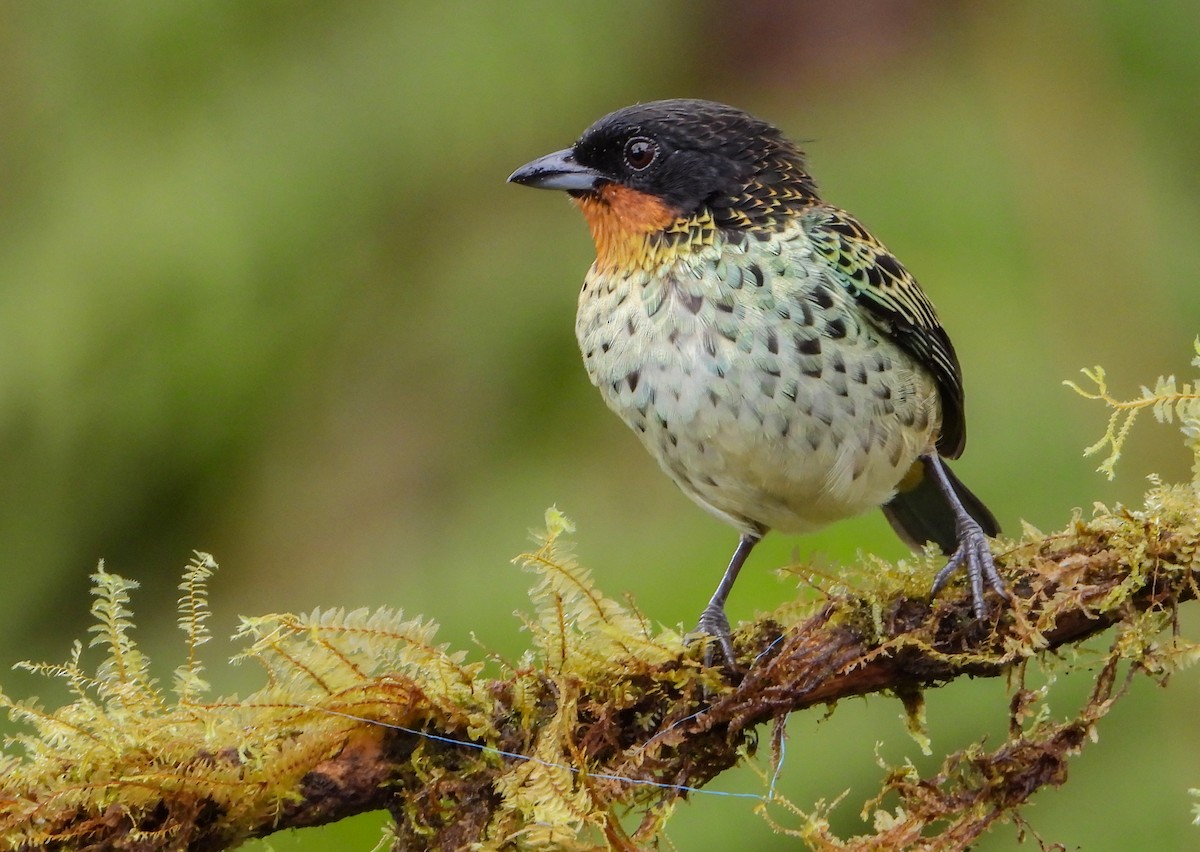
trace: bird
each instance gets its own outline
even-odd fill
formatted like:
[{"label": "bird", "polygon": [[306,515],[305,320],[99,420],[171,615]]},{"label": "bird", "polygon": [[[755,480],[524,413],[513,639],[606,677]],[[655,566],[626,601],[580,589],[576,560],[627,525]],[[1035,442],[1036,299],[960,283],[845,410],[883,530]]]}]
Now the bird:
[{"label": "bird", "polygon": [[962,455],[966,437],[962,372],[953,346],[924,290],[894,255],[851,214],[822,200],[802,150],[775,126],[732,106],[700,99],[669,99],[634,104],[600,117],[569,147],[536,159],[512,172],[509,183],[567,192],[589,225],[596,253],[579,294],[575,330],[587,373],[608,406],[630,427],[662,469],[691,500],[739,532],[737,547],[699,620],[697,634],[710,636],[704,661],[710,664],[718,646],[728,665],[737,666],[725,604],[745,560],[769,529],[797,535],[879,507],[901,540],[916,550],[933,541],[949,558],[932,583],[934,596],[959,569],[968,574],[975,617],[987,616],[985,583],[1001,598],[1010,599],[987,542],[1001,530],[994,516],[945,463]]}]

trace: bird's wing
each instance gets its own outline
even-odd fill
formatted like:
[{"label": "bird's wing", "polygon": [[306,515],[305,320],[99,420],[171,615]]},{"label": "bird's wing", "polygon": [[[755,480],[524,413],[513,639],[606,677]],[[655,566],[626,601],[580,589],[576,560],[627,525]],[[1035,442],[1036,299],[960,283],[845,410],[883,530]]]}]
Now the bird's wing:
[{"label": "bird's wing", "polygon": [[938,384],[942,406],[942,425],[937,447],[940,454],[949,458],[959,457],[965,444],[964,399],[960,367],[953,347],[936,314],[934,307],[915,279],[886,248],[849,214],[833,208],[821,207],[809,214],[806,229],[816,252],[828,262],[834,279],[852,295],[877,327],[933,374]]}]

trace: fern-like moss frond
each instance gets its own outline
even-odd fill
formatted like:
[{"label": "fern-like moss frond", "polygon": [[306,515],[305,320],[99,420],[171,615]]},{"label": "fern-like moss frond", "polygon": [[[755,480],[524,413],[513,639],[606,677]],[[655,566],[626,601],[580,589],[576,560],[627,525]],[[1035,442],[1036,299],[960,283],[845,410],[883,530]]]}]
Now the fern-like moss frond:
[{"label": "fern-like moss frond", "polygon": [[[1086,457],[1108,449],[1108,454],[1097,469],[1111,479],[1115,478],[1115,466],[1120,457],[1126,440],[1140,412],[1149,409],[1158,422],[1170,424],[1178,420],[1186,445],[1193,454],[1193,483],[1200,486],[1200,381],[1178,383],[1173,375],[1158,377],[1152,387],[1142,386],[1138,397],[1130,400],[1119,400],[1109,392],[1105,371],[1101,366],[1081,370],[1096,389],[1086,390],[1072,380],[1063,383],[1087,399],[1102,401],[1111,411],[1106,431],[1099,441],[1083,450]],[[1200,368],[1200,336],[1193,344],[1197,356],[1191,362],[1193,366]]]},{"label": "fern-like moss frond", "polygon": [[210,689],[203,677],[203,665],[199,658],[199,648],[212,638],[206,624],[211,614],[207,600],[207,585],[218,565],[210,554],[197,552],[185,569],[182,581],[178,587],[182,594],[178,601],[178,625],[186,636],[187,648],[187,662],[174,671],[174,692],[182,703],[187,704]]}]

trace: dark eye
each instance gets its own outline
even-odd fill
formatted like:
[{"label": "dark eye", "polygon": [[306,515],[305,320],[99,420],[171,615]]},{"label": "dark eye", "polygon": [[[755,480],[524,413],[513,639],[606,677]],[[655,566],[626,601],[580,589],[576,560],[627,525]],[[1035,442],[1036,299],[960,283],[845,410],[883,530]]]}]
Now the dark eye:
[{"label": "dark eye", "polygon": [[625,144],[624,157],[626,163],[633,171],[641,171],[649,167],[657,157],[659,149],[655,142],[645,137],[634,137]]}]

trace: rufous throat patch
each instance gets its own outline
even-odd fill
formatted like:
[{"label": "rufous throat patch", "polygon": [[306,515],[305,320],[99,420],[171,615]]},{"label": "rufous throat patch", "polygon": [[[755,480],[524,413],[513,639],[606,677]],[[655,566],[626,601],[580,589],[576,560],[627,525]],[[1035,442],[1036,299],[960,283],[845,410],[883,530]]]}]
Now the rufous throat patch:
[{"label": "rufous throat patch", "polygon": [[670,226],[678,217],[678,213],[658,197],[614,183],[608,183],[595,192],[574,198],[589,224],[595,245],[598,265],[602,268],[618,268],[639,267],[653,262],[648,237]]}]

